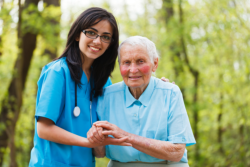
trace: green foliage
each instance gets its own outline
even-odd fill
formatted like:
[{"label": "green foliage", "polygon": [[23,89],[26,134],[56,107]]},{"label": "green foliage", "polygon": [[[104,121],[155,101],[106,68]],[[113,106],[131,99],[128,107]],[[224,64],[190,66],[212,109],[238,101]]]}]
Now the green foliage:
[{"label": "green foliage", "polygon": [[[143,12],[131,11],[130,6],[125,3],[119,4],[121,9],[120,13],[115,15],[119,25],[121,42],[128,37],[134,35],[145,36],[155,43],[160,56],[159,65],[155,75],[159,77],[164,76],[175,82],[182,90],[185,100],[186,107],[192,127],[197,124],[198,130],[198,146],[199,160],[195,156],[196,146],[187,147],[190,166],[205,166],[209,167],[230,166],[250,166],[250,142],[249,138],[250,130],[250,102],[250,39],[249,0],[213,0],[191,1],[183,0],[181,4],[183,12],[183,23],[181,19],[179,4],[181,0],[173,0],[173,7],[174,15],[167,20],[166,13],[162,5],[162,0],[142,0]],[[52,50],[59,47],[58,56],[62,51],[70,25],[76,16],[73,8],[68,21],[63,20],[59,26],[51,26],[51,21],[59,21],[61,13],[60,8],[46,7],[42,11],[38,11],[36,7],[30,5],[23,13],[23,23],[22,30],[40,34],[26,83],[22,110],[16,128],[17,166],[28,166],[30,151],[32,146],[34,122],[36,91],[36,84],[42,67],[51,60],[43,54],[45,49]],[[15,16],[9,14],[16,6],[12,3],[5,3],[5,8],[0,10],[0,19],[4,21],[1,36],[3,42],[0,50],[3,54],[0,58],[0,99],[3,99],[9,84],[13,71],[12,71],[18,50],[17,45],[17,37]],[[122,81],[118,61],[111,78],[113,83]],[[199,72],[198,87],[194,84],[194,76],[190,70],[190,66]],[[116,10],[108,0],[99,5],[112,12]],[[97,167],[105,167],[109,160],[105,158],[96,159]],[[5,152],[5,166],[8,166],[9,149],[1,150]],[[183,37],[189,64],[187,64],[181,41]],[[198,113],[198,122],[195,122],[194,113],[197,109]],[[194,104],[194,96],[197,89],[197,100]],[[54,35],[61,34],[62,40]],[[1,130],[3,125],[0,124]]]}]

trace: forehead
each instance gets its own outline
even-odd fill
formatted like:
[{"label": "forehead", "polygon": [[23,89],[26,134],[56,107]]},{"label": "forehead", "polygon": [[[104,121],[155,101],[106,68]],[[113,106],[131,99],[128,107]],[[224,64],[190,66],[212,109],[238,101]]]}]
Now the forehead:
[{"label": "forehead", "polygon": [[98,22],[98,23],[91,26],[88,28],[93,28],[99,31],[104,32],[112,33],[113,29],[112,25],[111,24],[108,20],[102,20],[100,21],[101,22],[95,21]]},{"label": "forehead", "polygon": [[140,58],[142,57],[149,58],[147,50],[144,46],[138,45],[133,46],[129,44],[124,44],[121,48],[120,52],[120,56],[121,60],[123,58]]}]

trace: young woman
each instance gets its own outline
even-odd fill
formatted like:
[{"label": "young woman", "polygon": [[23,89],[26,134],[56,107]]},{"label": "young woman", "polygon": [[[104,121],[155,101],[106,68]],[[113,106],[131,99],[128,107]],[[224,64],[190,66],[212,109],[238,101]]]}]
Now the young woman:
[{"label": "young woman", "polygon": [[34,146],[31,152],[30,167],[91,167],[95,167],[95,160],[92,153],[92,148],[108,144],[117,145],[131,145],[124,142],[127,138],[116,139],[110,138],[106,138],[104,142],[98,144],[94,144],[88,141],[87,136],[88,131],[96,120],[96,97],[102,94],[102,89],[111,84],[109,77],[114,68],[117,53],[119,38],[117,23],[113,15],[102,8],[93,7],[86,10],[78,17],[71,27],[68,36],[66,47],[62,55],[56,60],[46,65],[42,71],[38,83],[36,110],[35,116],[36,120],[35,127]]}]

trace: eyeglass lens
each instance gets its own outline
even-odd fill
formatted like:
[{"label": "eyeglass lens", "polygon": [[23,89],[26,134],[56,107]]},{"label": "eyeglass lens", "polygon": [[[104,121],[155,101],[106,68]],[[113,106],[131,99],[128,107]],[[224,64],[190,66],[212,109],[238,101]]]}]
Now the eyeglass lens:
[{"label": "eyeglass lens", "polygon": [[112,39],[110,35],[103,35],[101,36],[96,33],[93,31],[87,31],[83,30],[83,33],[88,37],[92,39],[94,39],[98,38],[99,35],[102,41],[107,43],[111,42]]}]

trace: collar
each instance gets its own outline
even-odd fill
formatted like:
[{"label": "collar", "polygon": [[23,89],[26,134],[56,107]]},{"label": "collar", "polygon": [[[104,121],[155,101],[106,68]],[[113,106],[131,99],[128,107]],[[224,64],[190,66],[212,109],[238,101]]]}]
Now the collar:
[{"label": "collar", "polygon": [[151,76],[150,81],[147,87],[139,98],[138,100],[134,98],[132,94],[130,93],[129,88],[126,84],[125,93],[126,100],[125,104],[126,102],[126,107],[128,107],[132,105],[135,101],[137,101],[141,102],[144,106],[148,106],[150,100],[153,92],[154,90],[154,80]]}]

